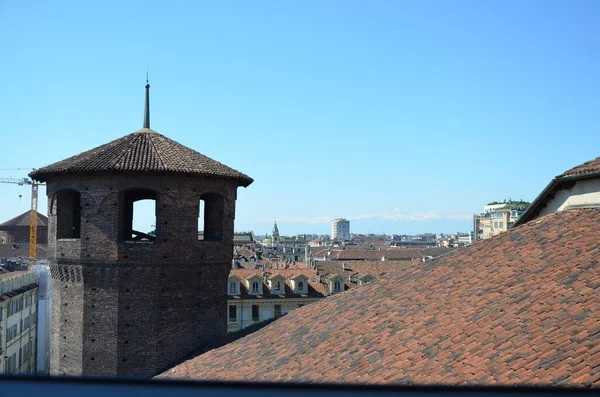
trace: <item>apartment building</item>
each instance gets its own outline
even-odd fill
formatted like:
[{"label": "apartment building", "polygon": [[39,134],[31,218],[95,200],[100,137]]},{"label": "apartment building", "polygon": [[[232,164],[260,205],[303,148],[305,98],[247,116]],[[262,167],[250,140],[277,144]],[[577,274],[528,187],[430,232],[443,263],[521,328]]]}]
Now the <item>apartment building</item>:
[{"label": "apartment building", "polygon": [[36,280],[36,274],[33,270],[0,273],[0,373],[7,374],[32,374],[36,373],[38,286]]},{"label": "apartment building", "polygon": [[350,240],[350,224],[349,220],[342,218],[337,218],[332,220],[332,239],[340,241],[346,241]]},{"label": "apartment building", "polygon": [[505,232],[515,224],[528,207],[530,203],[521,201],[519,202],[508,201],[508,202],[496,204],[489,204],[484,207],[484,212],[479,214],[474,214],[474,236],[475,240],[481,240],[489,238]]},{"label": "apartment building", "polygon": [[232,269],[229,276],[228,285],[228,316],[227,327],[228,333],[235,332],[254,324],[279,317],[293,310],[326,297],[327,292],[319,277],[314,269]]}]

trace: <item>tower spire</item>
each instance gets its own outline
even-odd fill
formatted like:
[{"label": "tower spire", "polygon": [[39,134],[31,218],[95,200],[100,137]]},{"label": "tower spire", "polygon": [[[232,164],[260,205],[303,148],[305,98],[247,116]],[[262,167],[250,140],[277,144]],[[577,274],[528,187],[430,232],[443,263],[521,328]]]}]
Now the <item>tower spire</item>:
[{"label": "tower spire", "polygon": [[150,127],[150,122],[149,101],[149,89],[150,87],[148,77],[148,70],[147,73],[145,89],[146,88],[145,100],[144,117],[143,128],[149,129]]}]

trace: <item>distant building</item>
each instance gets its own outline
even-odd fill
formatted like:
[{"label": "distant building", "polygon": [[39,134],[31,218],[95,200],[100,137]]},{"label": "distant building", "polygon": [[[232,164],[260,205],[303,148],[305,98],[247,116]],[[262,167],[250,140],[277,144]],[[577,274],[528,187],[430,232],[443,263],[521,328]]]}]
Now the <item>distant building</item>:
[{"label": "distant building", "polygon": [[332,240],[345,241],[350,240],[350,224],[349,220],[342,218],[337,218],[332,220]]},{"label": "distant building", "polygon": [[37,329],[38,284],[36,282],[36,273],[31,271],[0,272],[0,374],[36,374]]},{"label": "distant building", "polygon": [[229,275],[228,290],[228,312],[227,329],[229,333],[238,331],[251,325],[279,317],[295,309],[327,297],[327,292],[319,277],[314,269],[302,269],[268,270],[264,271],[260,269],[232,269]]},{"label": "distant building", "polygon": [[484,212],[479,214],[474,214],[474,240],[481,240],[490,238],[506,231],[516,223],[519,218],[526,210],[530,203],[521,201],[517,202],[511,201],[501,203],[494,203],[484,206]]},{"label": "distant building", "polygon": [[[30,210],[0,224],[0,244],[25,243],[29,243],[30,229],[31,210]],[[48,218],[40,213],[37,213],[37,244],[47,244],[48,240]]]}]

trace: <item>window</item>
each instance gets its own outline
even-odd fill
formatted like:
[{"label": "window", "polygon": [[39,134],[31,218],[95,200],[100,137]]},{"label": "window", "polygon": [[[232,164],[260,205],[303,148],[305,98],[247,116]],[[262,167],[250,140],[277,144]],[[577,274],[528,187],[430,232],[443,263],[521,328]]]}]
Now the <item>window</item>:
[{"label": "window", "polygon": [[275,292],[281,292],[282,290],[281,286],[281,282],[282,281],[278,280],[275,285]]},{"label": "window", "polygon": [[304,291],[305,287],[305,285],[303,281],[299,281],[298,284],[298,291]]},{"label": "window", "polygon": [[274,307],[274,313],[275,317],[280,317],[282,314],[282,308],[280,304],[275,304]]},{"label": "window", "polygon": [[57,193],[53,204],[52,213],[55,213],[57,218],[57,239],[76,239],[80,238],[81,214],[81,197],[80,193],[74,190],[62,190]]},{"label": "window", "polygon": [[252,305],[252,321],[259,321],[259,305]]},{"label": "window", "polygon": [[0,306],[0,322],[3,318],[3,308],[4,307]]},{"label": "window", "polygon": [[233,281],[230,284],[230,293],[234,294],[237,293],[237,282]]},{"label": "window", "polygon": [[229,305],[229,321],[237,321],[237,309],[236,305]]},{"label": "window", "polygon": [[338,280],[335,280],[334,285],[334,291],[341,291],[342,287],[341,289],[341,282],[338,278]]},{"label": "window", "polygon": [[252,292],[255,293],[259,293],[259,285],[258,281],[253,281],[252,284]]},{"label": "window", "polygon": [[157,195],[155,191],[146,189],[135,189],[125,191],[120,193],[120,204],[120,236],[122,241],[138,241],[155,242],[157,231],[153,229],[154,226],[159,227],[156,221]]},{"label": "window", "polygon": [[199,240],[210,241],[222,241],[223,235],[224,202],[224,198],[221,195],[213,193],[209,193],[202,196],[199,202],[198,230]]}]

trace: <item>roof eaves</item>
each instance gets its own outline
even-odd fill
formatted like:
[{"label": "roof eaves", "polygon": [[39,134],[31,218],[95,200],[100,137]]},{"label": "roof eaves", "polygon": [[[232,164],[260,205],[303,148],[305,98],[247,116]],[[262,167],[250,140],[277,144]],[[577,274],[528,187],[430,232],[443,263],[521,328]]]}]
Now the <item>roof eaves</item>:
[{"label": "roof eaves", "polygon": [[544,205],[556,192],[561,185],[570,182],[574,182],[578,180],[588,179],[598,177],[600,177],[600,171],[592,171],[594,172],[576,174],[567,176],[563,176],[563,174],[556,176],[534,200],[512,227],[513,228],[526,223],[538,215],[540,210],[544,207]]}]

